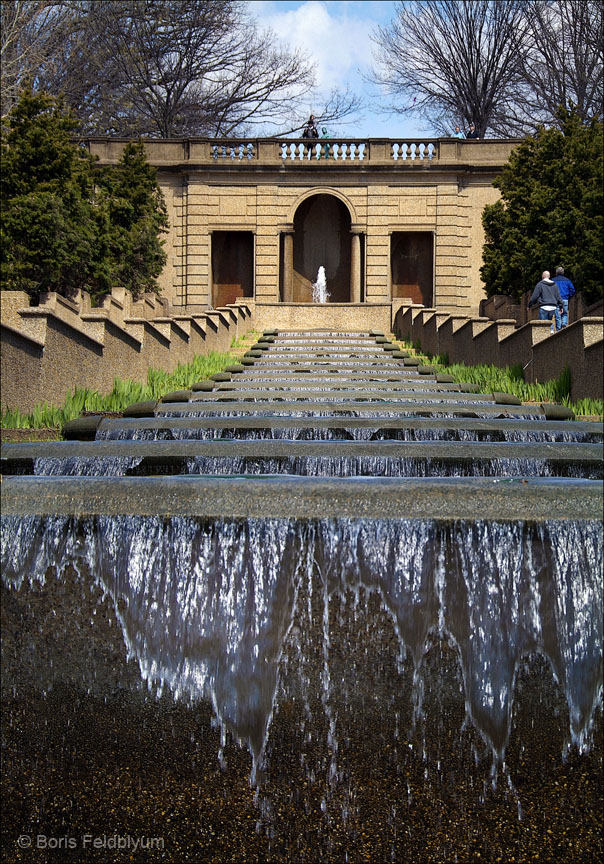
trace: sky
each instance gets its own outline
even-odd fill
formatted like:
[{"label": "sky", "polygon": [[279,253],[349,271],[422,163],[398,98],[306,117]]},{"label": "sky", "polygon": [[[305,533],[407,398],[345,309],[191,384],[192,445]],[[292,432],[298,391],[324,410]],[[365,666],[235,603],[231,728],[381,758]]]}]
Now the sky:
[{"label": "sky", "polygon": [[[370,74],[375,46],[370,37],[378,26],[387,26],[395,16],[395,3],[378,0],[265,0],[251,0],[250,11],[262,26],[270,27],[281,40],[294,48],[300,48],[316,62],[317,83],[320,91],[328,92],[335,87],[342,90],[348,89],[359,94],[367,104],[363,111],[363,117],[351,124],[339,123],[329,129],[331,134],[347,136],[401,138],[427,134],[422,120],[417,117],[380,113],[376,108],[378,102],[384,103],[384,96],[376,86],[366,82],[362,76]],[[318,113],[317,107],[309,100],[308,113]]]}]

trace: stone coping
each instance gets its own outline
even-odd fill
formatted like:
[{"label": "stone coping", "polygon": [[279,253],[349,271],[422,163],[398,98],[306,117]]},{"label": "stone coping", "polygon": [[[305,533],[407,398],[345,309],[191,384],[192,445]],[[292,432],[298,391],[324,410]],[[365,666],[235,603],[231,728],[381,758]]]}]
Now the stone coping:
[{"label": "stone coping", "polygon": [[535,419],[509,418],[498,419],[466,418],[433,418],[411,417],[394,418],[340,417],[287,417],[279,416],[257,417],[213,417],[197,416],[181,418],[165,417],[102,419],[98,427],[100,432],[116,429],[164,430],[174,428],[202,429],[207,428],[252,429],[306,428],[359,429],[420,429],[469,430],[489,432],[534,431],[560,435],[589,435],[604,440],[604,422],[547,420],[541,415]]},{"label": "stone coping", "polygon": [[99,459],[104,457],[183,459],[199,457],[234,458],[242,457],[261,458],[317,457],[328,458],[371,456],[382,456],[394,459],[435,459],[448,461],[498,459],[545,459],[549,461],[604,462],[604,455],[600,444],[538,442],[478,442],[434,441],[409,442],[393,441],[294,441],[281,439],[233,440],[182,441],[71,441],[6,444],[0,447],[1,460],[29,459]]},{"label": "stone coping", "polygon": [[482,478],[354,478],[320,479],[296,476],[249,478],[234,477],[228,478],[180,476],[176,477],[113,478],[7,477],[2,482],[2,516],[73,516],[77,519],[100,515],[114,516],[183,517],[218,519],[243,518],[284,518],[290,520],[342,519],[423,519],[446,521],[471,519],[505,521],[602,520],[603,482],[587,480]]}]

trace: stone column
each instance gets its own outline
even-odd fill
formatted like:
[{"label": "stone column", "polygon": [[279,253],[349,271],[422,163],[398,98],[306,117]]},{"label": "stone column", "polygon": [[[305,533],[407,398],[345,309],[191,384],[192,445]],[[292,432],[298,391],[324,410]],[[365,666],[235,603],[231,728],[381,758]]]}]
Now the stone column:
[{"label": "stone column", "polygon": [[360,303],[361,293],[361,253],[360,236],[359,232],[351,231],[351,248],[350,271],[350,299],[352,303]]},{"label": "stone column", "polygon": [[284,249],[283,272],[283,302],[293,302],[293,232],[284,232]]}]

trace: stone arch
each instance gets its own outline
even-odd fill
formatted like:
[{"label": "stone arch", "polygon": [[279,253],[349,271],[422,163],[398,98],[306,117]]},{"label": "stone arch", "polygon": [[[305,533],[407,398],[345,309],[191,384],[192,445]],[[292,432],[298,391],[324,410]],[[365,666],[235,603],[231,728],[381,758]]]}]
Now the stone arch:
[{"label": "stone arch", "polygon": [[343,194],[338,190],[332,187],[315,187],[306,191],[299,196],[289,210],[287,220],[290,224],[294,222],[296,212],[300,206],[306,199],[319,195],[330,195],[339,199],[349,212],[351,223],[358,223],[356,210],[352,202]]},{"label": "stone arch", "polygon": [[343,196],[331,190],[318,189],[307,192],[298,199],[296,208],[292,213],[293,232],[290,239],[291,251],[284,258],[284,266],[289,272],[289,280],[285,273],[283,283],[288,285],[287,298],[297,302],[312,302],[312,288],[320,266],[325,268],[330,302],[351,302],[351,228],[354,218],[354,210]]}]

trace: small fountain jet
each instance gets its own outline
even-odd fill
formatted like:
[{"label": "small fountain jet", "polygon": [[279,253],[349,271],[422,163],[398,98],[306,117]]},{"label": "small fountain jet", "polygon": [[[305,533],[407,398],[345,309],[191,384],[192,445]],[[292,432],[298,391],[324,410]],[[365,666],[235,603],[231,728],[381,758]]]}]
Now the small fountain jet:
[{"label": "small fountain jet", "polygon": [[327,290],[327,285],[324,266],[320,266],[318,270],[317,279],[313,285],[312,300],[316,303],[326,303],[330,295],[330,294]]}]

